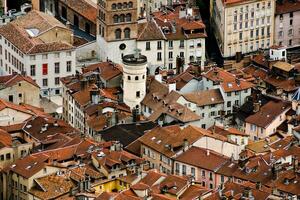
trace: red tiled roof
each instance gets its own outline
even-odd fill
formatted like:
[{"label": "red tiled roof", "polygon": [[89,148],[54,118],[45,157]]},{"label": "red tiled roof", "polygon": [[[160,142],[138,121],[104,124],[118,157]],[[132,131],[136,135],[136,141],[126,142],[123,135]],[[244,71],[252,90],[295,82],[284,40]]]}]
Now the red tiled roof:
[{"label": "red tiled roof", "polygon": [[[22,52],[26,54],[42,53],[44,52],[66,50],[73,49],[73,45],[62,42],[50,42],[48,43],[39,38],[39,35],[43,33],[56,27],[67,29],[64,25],[53,17],[44,13],[34,10],[17,19],[12,22],[5,25],[0,28],[0,34],[8,40],[14,45]],[[33,30],[38,33],[33,37],[29,35],[28,31]]]},{"label": "red tiled roof", "polygon": [[224,91],[227,92],[237,91],[244,90],[251,88],[254,86],[253,84],[242,79],[239,79],[237,78],[232,74],[222,69],[218,68],[213,68],[206,73],[203,76],[212,81],[220,84]]},{"label": "red tiled roof", "polygon": [[93,1],[87,0],[59,0],[73,10],[78,13],[85,18],[92,22],[96,24],[97,14],[97,5],[92,2]]},{"label": "red tiled roof", "polygon": [[275,14],[277,15],[287,13],[293,12],[300,11],[300,2],[296,0],[294,1],[286,0],[282,0],[283,3],[278,3],[280,2],[276,1],[276,9]]},{"label": "red tiled roof", "polygon": [[6,87],[10,87],[22,81],[25,81],[39,88],[39,87],[35,81],[30,77],[28,76],[24,76],[20,74],[11,74],[13,75],[0,76],[0,85],[4,85]]},{"label": "red tiled roof", "polygon": [[[190,165],[198,167],[204,169],[212,171],[215,171],[220,168],[223,164],[229,160],[229,158],[211,150],[209,150],[197,147],[191,147],[191,148],[184,152],[175,159],[177,161]],[[207,162],[207,160],[210,160],[214,162]]]},{"label": "red tiled roof", "polygon": [[246,122],[252,124],[254,124],[260,127],[265,128],[276,118],[291,107],[290,103],[281,101],[269,101],[268,103],[261,107],[261,108],[258,112],[251,115],[245,119]]}]

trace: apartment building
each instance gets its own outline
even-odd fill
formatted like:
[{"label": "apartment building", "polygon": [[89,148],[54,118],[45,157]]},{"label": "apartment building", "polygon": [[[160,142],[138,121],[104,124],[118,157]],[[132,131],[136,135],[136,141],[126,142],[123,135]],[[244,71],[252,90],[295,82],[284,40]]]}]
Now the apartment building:
[{"label": "apartment building", "polygon": [[75,50],[73,46],[73,33],[53,17],[38,11],[31,11],[26,15],[19,18],[12,22],[5,25],[0,28],[0,66],[3,74],[11,74],[15,72],[25,74],[31,77],[40,87],[40,93],[42,96],[55,95],[61,94],[61,89],[60,78],[68,75],[75,74]]},{"label": "apartment building", "polygon": [[200,17],[199,9],[194,8],[184,7],[178,6],[171,10],[166,9],[161,11],[153,12],[153,18],[146,22],[138,24],[138,29],[137,48],[141,49],[143,55],[146,55],[149,61],[148,66],[152,73],[158,67],[162,69],[168,69],[172,70],[179,66],[181,67],[185,64],[195,62],[203,66],[206,59],[205,54],[205,42],[206,36],[205,26]]},{"label": "apartment building", "polygon": [[300,2],[295,0],[281,0],[276,2],[275,23],[274,43],[277,45],[284,46],[289,47],[287,48],[298,46],[300,45],[300,29],[299,31],[300,23]]},{"label": "apartment building", "polygon": [[237,0],[239,1],[227,0],[213,0],[212,5],[213,7],[211,11],[211,21],[218,44],[222,54],[225,58],[234,56],[238,53],[245,54],[253,52],[259,49],[266,49],[273,45],[274,35],[274,23],[275,9],[276,5],[275,0],[262,0],[258,1],[250,0],[245,1]]},{"label": "apartment building", "polygon": [[225,114],[229,115],[233,112],[235,107],[239,107],[245,103],[246,102],[246,98],[251,95],[251,89],[254,85],[252,83],[245,80],[241,78],[239,78],[223,69],[219,68],[213,68],[207,72],[203,75],[203,84],[204,90],[207,90],[215,88],[219,88],[221,93],[224,100],[224,110]]}]

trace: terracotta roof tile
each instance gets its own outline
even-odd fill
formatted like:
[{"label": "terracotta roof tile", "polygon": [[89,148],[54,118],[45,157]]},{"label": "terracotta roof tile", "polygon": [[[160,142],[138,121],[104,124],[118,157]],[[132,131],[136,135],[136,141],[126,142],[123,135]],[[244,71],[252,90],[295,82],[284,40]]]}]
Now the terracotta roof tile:
[{"label": "terracotta roof tile", "polygon": [[87,0],[63,0],[65,1],[60,1],[65,4],[73,10],[78,13],[82,16],[94,23],[96,23],[97,13],[97,5],[92,2],[93,1]]},{"label": "terracotta roof tile", "polygon": [[122,75],[122,67],[118,64],[117,64],[110,62],[102,62],[94,64],[84,67],[82,70],[83,74],[85,74],[89,72],[96,72],[98,71],[101,78],[105,80],[109,80],[119,75]]},{"label": "terracotta roof tile", "polygon": [[224,103],[224,100],[221,93],[219,89],[210,89],[212,90],[207,90],[194,92],[185,94],[183,94],[183,97],[187,100],[196,104],[200,107],[201,106],[211,105],[215,104],[219,104]]},{"label": "terracotta roof tile", "polygon": [[253,87],[254,86],[253,84],[242,79],[239,79],[237,78],[232,74],[222,69],[218,68],[213,68],[206,73],[203,76],[212,81],[218,83],[216,84],[220,84],[224,91],[227,92],[239,91],[249,89]]},{"label": "terracotta roof tile", "polygon": [[265,128],[276,118],[281,114],[287,110],[291,107],[290,103],[285,102],[281,101],[269,101],[268,103],[261,107],[261,109],[256,113],[247,117],[245,121],[248,123],[253,124],[254,124],[260,127]]},{"label": "terracotta roof tile", "polygon": [[35,81],[30,77],[28,76],[24,76],[20,74],[11,74],[13,75],[0,76],[0,86],[6,87],[10,87],[22,81],[25,81],[39,88],[39,87]]},{"label": "terracotta roof tile", "polygon": [[[58,51],[62,50],[73,49],[72,45],[61,42],[62,43],[56,42],[52,42],[48,43],[39,38],[38,36],[43,33],[47,31],[56,27],[64,28],[67,29],[64,25],[53,17],[41,12],[34,10],[8,24],[1,27],[0,30],[0,34],[8,40],[14,45],[22,52],[26,54],[36,53],[40,53],[52,51]],[[29,29],[37,32],[35,37],[30,36],[28,32]]]},{"label": "terracotta roof tile", "polygon": [[276,1],[276,7],[275,14],[277,15],[287,13],[293,12],[300,11],[300,3],[299,1],[295,1],[283,0],[282,3],[283,1],[282,5],[280,2]]}]

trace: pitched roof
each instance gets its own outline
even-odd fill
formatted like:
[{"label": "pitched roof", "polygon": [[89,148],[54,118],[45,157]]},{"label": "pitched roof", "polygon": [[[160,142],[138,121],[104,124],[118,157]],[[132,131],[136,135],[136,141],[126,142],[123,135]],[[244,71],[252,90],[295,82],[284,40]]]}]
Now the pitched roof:
[{"label": "pitched roof", "polygon": [[181,150],[183,148],[184,140],[187,140],[190,146],[192,144],[202,137],[204,135],[190,126],[189,126],[181,130],[181,128],[177,125],[172,125],[174,126],[161,127],[157,127],[146,133],[141,137],[140,136],[139,140],[143,145],[147,146],[160,153],[168,157],[171,157],[175,155],[177,151]]},{"label": "pitched roof", "polygon": [[102,139],[105,141],[111,141],[109,140],[118,141],[125,147],[140,137],[145,134],[145,132],[157,126],[156,124],[150,121],[148,122],[143,122],[127,124],[119,124],[104,130],[101,131],[97,134],[100,134]]},{"label": "pitched roof", "polygon": [[151,21],[148,21],[144,23],[138,23],[138,36],[137,40],[140,41],[158,40],[164,40],[166,39],[163,33],[160,28],[157,24],[155,20],[151,19]]},{"label": "pitched roof", "polygon": [[294,65],[290,64],[286,62],[280,61],[276,61],[278,62],[273,63],[272,67],[277,68],[284,71],[288,72],[292,70],[293,68],[294,70]]},{"label": "pitched roof", "polygon": [[176,85],[176,90],[180,90],[195,77],[195,76],[190,73],[188,72],[190,71],[185,71],[185,72],[178,74],[178,75],[167,80],[168,83],[174,83],[175,81]]},{"label": "pitched roof", "polygon": [[83,74],[85,74],[89,72],[99,72],[99,76],[103,79],[105,80],[109,80],[119,75],[122,75],[122,67],[118,64],[117,64],[110,62],[102,62],[90,65],[89,65],[83,68],[82,69]]},{"label": "pitched roof", "polygon": [[[194,146],[189,149],[178,156],[175,160],[186,164],[198,167],[204,169],[212,171],[215,171],[219,169],[223,164],[229,160],[229,158],[223,155],[213,151],[202,148],[196,147],[195,148]],[[211,162],[207,162],[207,160],[213,161]]]},{"label": "pitched roof", "polygon": [[243,132],[233,127],[223,127],[215,125],[211,127],[210,126],[209,130],[215,133],[222,135],[226,137],[230,135],[244,136],[248,137],[248,135],[247,135]]},{"label": "pitched roof", "polygon": [[282,3],[281,3],[277,1],[276,2],[276,7],[275,14],[277,15],[286,13],[295,12],[300,10],[300,2],[298,1],[282,0]]},{"label": "pitched roof", "polygon": [[70,8],[81,15],[82,16],[94,23],[96,23],[97,15],[97,5],[95,4],[90,0],[63,0],[65,1],[60,1],[65,4]]},{"label": "pitched roof", "polygon": [[35,10],[33,10],[25,15],[5,25],[0,28],[0,34],[8,40],[22,52],[22,53],[29,54],[48,52],[55,51],[68,50],[73,49],[73,45],[63,42],[57,42],[45,41],[39,38],[40,35],[47,31],[57,27],[66,29],[66,27],[52,16],[46,14]]},{"label": "pitched roof", "polygon": [[10,147],[12,144],[12,136],[6,131],[2,129],[0,129],[0,139],[1,137],[0,144],[0,149],[4,147]]},{"label": "pitched roof", "polygon": [[35,81],[30,77],[28,76],[24,76],[20,74],[10,74],[12,75],[0,76],[0,87],[4,87],[4,88],[13,86],[14,85],[22,81],[25,81],[39,88],[39,87]]},{"label": "pitched roof", "polygon": [[245,120],[247,123],[254,124],[260,127],[265,128],[270,124],[280,115],[284,112],[291,108],[291,104],[287,102],[281,101],[269,101],[268,103],[261,107],[261,109],[256,113],[246,118],[246,120]]},{"label": "pitched roof", "polygon": [[203,75],[203,76],[212,81],[216,83],[221,85],[221,86],[225,92],[239,91],[248,89],[253,87],[254,85],[251,83],[242,79],[237,78],[232,74],[220,68],[214,67],[216,68],[213,68]]},{"label": "pitched roof", "polygon": [[167,86],[161,83],[154,79],[152,79],[148,85],[148,91],[145,97],[141,103],[146,106],[150,108],[154,111],[149,117],[149,120],[154,121],[155,121],[163,114],[164,114],[168,115],[176,120],[177,120],[184,123],[194,121],[201,119],[202,118],[188,108],[176,102],[179,97],[181,96],[180,94],[173,90],[169,93],[169,90]]},{"label": "pitched roof", "polygon": [[183,97],[187,100],[196,104],[198,105],[196,106],[204,106],[209,105],[225,103],[222,95],[219,89],[212,89],[210,90],[206,90],[193,92],[185,94],[183,94]]},{"label": "pitched roof", "polygon": [[14,104],[10,102],[6,101],[2,99],[0,99],[0,111],[6,108],[8,108],[31,115],[32,116],[48,116],[48,114],[44,113],[42,109],[40,108],[35,107],[30,105],[24,104],[20,105]]}]

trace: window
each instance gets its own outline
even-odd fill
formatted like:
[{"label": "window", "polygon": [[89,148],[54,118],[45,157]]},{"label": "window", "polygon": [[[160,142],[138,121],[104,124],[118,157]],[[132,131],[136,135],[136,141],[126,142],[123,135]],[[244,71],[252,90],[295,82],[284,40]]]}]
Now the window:
[{"label": "window", "polygon": [[227,107],[231,107],[231,101],[228,101],[227,103]]},{"label": "window", "polygon": [[9,95],[9,102],[13,102],[13,95]]},{"label": "window", "polygon": [[290,19],[290,25],[293,25],[293,19]]},{"label": "window", "polygon": [[235,105],[239,105],[239,100],[235,100]]},{"label": "window", "polygon": [[1,155],[0,158],[1,161],[5,160],[4,159],[4,155]]},{"label": "window", "polygon": [[119,22],[125,22],[125,15],[123,14],[122,13],[119,17]]},{"label": "window", "polygon": [[130,38],[130,29],[129,28],[125,28],[124,32],[124,36],[127,40],[128,39]]},{"label": "window", "polygon": [[210,183],[210,189],[213,189],[213,184]]},{"label": "window", "polygon": [[127,14],[126,15],[126,22],[130,22],[131,20],[131,14],[129,13]]},{"label": "window", "polygon": [[12,154],[8,153],[6,155],[6,160],[10,160],[11,159],[11,155]]},{"label": "window", "polygon": [[291,13],[289,14],[290,18],[293,18],[293,12],[289,12]]},{"label": "window", "polygon": [[158,50],[162,49],[161,42],[162,41],[158,41],[157,44],[157,48]]},{"label": "window", "polygon": [[112,10],[115,10],[117,6],[115,5],[117,4],[112,4]]},{"label": "window", "polygon": [[131,2],[128,3],[128,8],[132,8],[133,7],[133,3]]},{"label": "window", "polygon": [[140,91],[137,91],[136,94],[136,98],[140,98]]},{"label": "window", "polygon": [[229,98],[231,96],[231,92],[228,92],[227,95]]},{"label": "window", "polygon": [[202,177],[205,177],[205,173],[206,174],[204,170],[202,170]]},{"label": "window", "polygon": [[135,76],[135,80],[139,80],[139,77],[137,76]]},{"label": "window", "polygon": [[184,165],[182,165],[182,175],[186,175],[186,166]]},{"label": "window", "polygon": [[123,4],[123,8],[127,8],[127,3],[125,1]]},{"label": "window", "polygon": [[173,48],[173,41],[169,41],[168,44],[169,42],[169,48]]},{"label": "window", "polygon": [[161,53],[162,52],[158,52],[157,55],[157,61],[161,61],[162,60]]},{"label": "window", "polygon": [[71,61],[67,61],[67,72],[71,72],[71,69],[72,65]]},{"label": "window", "polygon": [[180,48],[184,48],[184,40],[180,40],[180,45],[179,46]]},{"label": "window", "polygon": [[126,78],[129,80],[131,80],[131,77],[129,76]]},{"label": "window", "polygon": [[292,44],[292,39],[290,39],[289,42],[289,46],[293,45]]},{"label": "window", "polygon": [[195,177],[195,168],[193,167],[191,167],[191,175]]},{"label": "window", "polygon": [[55,85],[59,85],[60,81],[59,77],[55,77]]},{"label": "window", "polygon": [[59,66],[60,68],[60,63],[58,62],[56,63],[55,64],[54,72],[57,74],[60,73],[60,69]]},{"label": "window", "polygon": [[22,98],[22,93],[19,93],[18,97],[19,95],[19,98]]},{"label": "window", "polygon": [[118,3],[117,6],[118,9],[122,9],[122,4],[120,3]]},{"label": "window", "polygon": [[146,50],[150,50],[150,42],[146,42]]},{"label": "window", "polygon": [[48,73],[48,64],[43,64],[42,67],[42,75],[47,75]]},{"label": "window", "polygon": [[31,65],[30,68],[30,74],[31,76],[35,76],[36,74],[36,66],[35,65]]},{"label": "window", "polygon": [[243,38],[243,32],[240,32],[239,35],[239,40],[242,40]]},{"label": "window", "polygon": [[114,23],[118,23],[119,22],[119,18],[118,15],[114,15],[113,17],[113,21]]},{"label": "window", "polygon": [[201,127],[201,128],[206,129],[206,124],[202,124]]},{"label": "window", "polygon": [[43,86],[46,87],[48,86],[48,79],[46,78],[42,80]]},{"label": "window", "polygon": [[256,125],[252,124],[250,126],[250,130],[252,131],[256,131]]},{"label": "window", "polygon": [[47,54],[43,54],[42,57],[42,59],[47,59],[48,57],[48,55]]},{"label": "window", "polygon": [[209,174],[209,180],[213,180],[213,175],[211,171]]},{"label": "window", "polygon": [[179,173],[179,163],[176,163],[175,166],[175,172],[178,173]]},{"label": "window", "polygon": [[169,54],[169,59],[172,59],[173,57],[173,52],[170,51]]},{"label": "window", "polygon": [[204,188],[205,186],[205,182],[203,180],[202,185]]},{"label": "window", "polygon": [[221,175],[221,182],[224,183],[224,175]]},{"label": "window", "polygon": [[254,30],[251,30],[250,33],[250,37],[253,38],[253,34],[254,36],[253,31]]},{"label": "window", "polygon": [[173,63],[169,63],[169,67],[168,65],[169,69],[173,69]]},{"label": "window", "polygon": [[115,32],[115,39],[121,39],[121,29],[116,29]]},{"label": "window", "polygon": [[184,52],[180,52],[180,57],[183,58],[184,58]]}]

